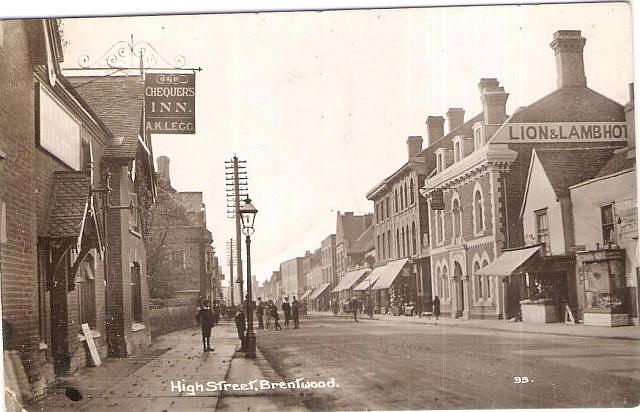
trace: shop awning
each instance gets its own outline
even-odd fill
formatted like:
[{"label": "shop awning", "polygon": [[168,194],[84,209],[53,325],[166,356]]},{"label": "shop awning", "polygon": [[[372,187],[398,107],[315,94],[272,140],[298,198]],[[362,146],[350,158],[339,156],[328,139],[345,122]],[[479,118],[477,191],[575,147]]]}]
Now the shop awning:
[{"label": "shop awning", "polygon": [[535,246],[513,250],[504,251],[498,258],[488,265],[482,268],[476,272],[476,275],[489,276],[508,276],[510,275],[535,255],[536,255],[542,246],[540,244]]},{"label": "shop awning", "polygon": [[371,286],[373,286],[380,277],[385,271],[387,265],[383,265],[375,268],[367,277],[355,287],[352,289],[355,291],[363,291],[367,290]]},{"label": "shop awning", "polygon": [[345,273],[345,275],[340,281],[336,287],[331,292],[338,292],[350,289],[355,283],[361,279],[363,275],[364,275],[371,270],[367,268],[364,268]]},{"label": "shop awning", "polygon": [[402,259],[390,262],[384,266],[384,272],[380,276],[376,283],[372,288],[373,290],[388,289],[393,283],[402,270],[408,259],[404,258],[406,259]]},{"label": "shop awning", "polygon": [[310,300],[314,300],[318,298],[321,295],[329,288],[330,284],[331,283],[324,283],[317,287],[310,296],[309,298]]},{"label": "shop awning", "polygon": [[312,293],[313,289],[310,289],[306,291],[299,299],[299,300],[303,300],[305,299]]}]

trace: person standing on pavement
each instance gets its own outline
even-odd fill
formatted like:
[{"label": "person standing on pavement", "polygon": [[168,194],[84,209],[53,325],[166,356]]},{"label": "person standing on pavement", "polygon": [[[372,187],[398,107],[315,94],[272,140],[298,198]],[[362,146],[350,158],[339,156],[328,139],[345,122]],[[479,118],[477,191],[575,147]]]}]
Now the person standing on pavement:
[{"label": "person standing on pavement", "polygon": [[264,307],[266,318],[266,323],[265,327],[267,330],[270,329],[272,316],[271,311],[271,309],[273,305],[273,301],[269,300]]},{"label": "person standing on pavement", "polygon": [[352,310],[354,317],[354,321],[357,322],[358,322],[357,318],[358,306],[358,302],[356,297],[354,296],[352,299],[350,307],[351,311]]},{"label": "person standing on pavement", "polygon": [[264,316],[264,304],[261,297],[257,297],[258,302],[256,310],[256,314],[258,319],[258,328],[260,329],[264,329],[263,314]]},{"label": "person standing on pavement", "polygon": [[292,314],[294,325],[294,329],[298,329],[299,327],[299,301],[296,300],[296,296],[293,296],[293,301],[291,305]]},{"label": "person standing on pavement", "polygon": [[243,305],[238,305],[236,314],[234,318],[237,330],[238,336],[241,342],[241,346],[238,352],[246,352],[246,341],[245,337],[246,323],[246,318],[243,309]]},{"label": "person standing on pavement", "polygon": [[202,304],[201,308],[196,316],[196,319],[201,326],[202,332],[203,352],[208,352],[214,350],[210,345],[211,330],[215,325],[215,314],[211,309],[209,301],[205,300]]},{"label": "person standing on pavement", "polygon": [[270,316],[273,318],[274,322],[274,328],[277,332],[277,330],[282,330],[282,328],[280,324],[279,323],[279,317],[277,307],[275,304],[272,304],[270,310]]},{"label": "person standing on pavement", "polygon": [[439,319],[440,311],[440,301],[438,296],[435,296],[433,302],[433,314],[437,320]]},{"label": "person standing on pavement", "polygon": [[289,329],[289,323],[291,316],[291,306],[289,302],[288,301],[288,297],[285,297],[282,305],[282,309],[284,314],[285,319],[284,326]]}]

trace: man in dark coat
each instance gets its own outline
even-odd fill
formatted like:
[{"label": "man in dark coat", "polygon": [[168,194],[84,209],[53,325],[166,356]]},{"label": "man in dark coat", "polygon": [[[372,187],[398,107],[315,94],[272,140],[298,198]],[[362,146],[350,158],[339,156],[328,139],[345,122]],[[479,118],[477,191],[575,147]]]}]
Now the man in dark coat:
[{"label": "man in dark coat", "polygon": [[238,336],[241,342],[241,346],[239,350],[241,352],[246,352],[246,341],[245,337],[246,323],[246,319],[242,305],[238,305],[236,314],[234,318],[237,330]]},{"label": "man in dark coat", "polygon": [[208,300],[205,300],[202,304],[201,308],[196,316],[196,319],[201,326],[202,332],[203,351],[206,352],[213,351],[213,348],[211,348],[210,343],[211,330],[215,325],[215,316],[211,308]]},{"label": "man in dark coat", "polygon": [[291,316],[291,306],[289,302],[288,301],[288,297],[285,297],[282,305],[282,309],[284,313],[285,319],[284,326],[289,329],[289,323]]},{"label": "man in dark coat", "polygon": [[274,322],[274,327],[275,331],[283,329],[279,323],[279,315],[277,310],[277,306],[273,303],[270,308],[270,316],[273,318]]},{"label": "man in dark coat", "polygon": [[440,311],[440,301],[438,296],[435,296],[433,300],[433,314],[437,320],[439,319]]},{"label": "man in dark coat", "polygon": [[294,325],[294,329],[298,329],[299,327],[299,301],[296,300],[296,296],[293,296],[293,301],[291,305],[292,314]]},{"label": "man in dark coat", "polygon": [[261,297],[257,298],[258,303],[256,309],[256,313],[258,320],[258,328],[260,329],[264,329],[263,314],[264,316],[264,301],[263,303]]},{"label": "man in dark coat", "polygon": [[354,295],[350,303],[350,309],[352,310],[354,317],[354,321],[358,323],[357,316],[358,309],[359,303]]}]

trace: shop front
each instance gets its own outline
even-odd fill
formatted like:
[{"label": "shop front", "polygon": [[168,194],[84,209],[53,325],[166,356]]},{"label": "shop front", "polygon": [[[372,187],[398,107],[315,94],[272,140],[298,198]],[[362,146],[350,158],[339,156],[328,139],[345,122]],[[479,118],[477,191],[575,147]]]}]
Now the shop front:
[{"label": "shop front", "polygon": [[312,309],[316,311],[330,311],[330,298],[329,300],[330,283],[327,282],[320,285],[316,288],[312,292],[309,297],[311,304]]},{"label": "shop front", "polygon": [[408,259],[402,259],[393,261],[382,267],[380,276],[372,287],[372,292],[377,293],[378,305],[378,309],[380,313],[391,314],[397,316],[405,313],[405,309],[415,308],[416,296],[417,296],[415,274],[411,270],[410,265],[407,265]]},{"label": "shop front", "polygon": [[350,301],[353,296],[353,287],[367,275],[372,271],[368,268],[362,268],[347,272],[332,291],[333,297],[337,302],[339,309],[343,312],[350,312]]},{"label": "shop front", "polygon": [[588,325],[613,326],[626,326],[630,324],[625,277],[625,253],[624,249],[611,248],[576,253],[576,257],[578,269],[578,287],[582,312],[583,324]]}]

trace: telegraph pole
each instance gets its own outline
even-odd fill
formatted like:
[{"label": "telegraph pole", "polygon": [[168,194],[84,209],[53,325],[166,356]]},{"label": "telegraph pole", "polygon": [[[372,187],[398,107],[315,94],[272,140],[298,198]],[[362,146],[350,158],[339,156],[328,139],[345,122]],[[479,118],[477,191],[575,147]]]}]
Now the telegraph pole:
[{"label": "telegraph pole", "polygon": [[246,161],[240,160],[234,155],[231,161],[225,161],[226,177],[227,212],[228,218],[235,218],[236,239],[235,243],[236,251],[236,282],[239,283],[240,293],[240,303],[244,302],[243,273],[242,263],[241,230],[240,201],[242,196],[246,197],[248,194],[248,185],[247,180]]},{"label": "telegraph pole", "polygon": [[234,304],[234,284],[233,279],[234,257],[234,245],[233,238],[230,238],[227,244],[227,257],[230,269],[230,278],[229,282],[230,294],[230,304],[233,308]]}]

